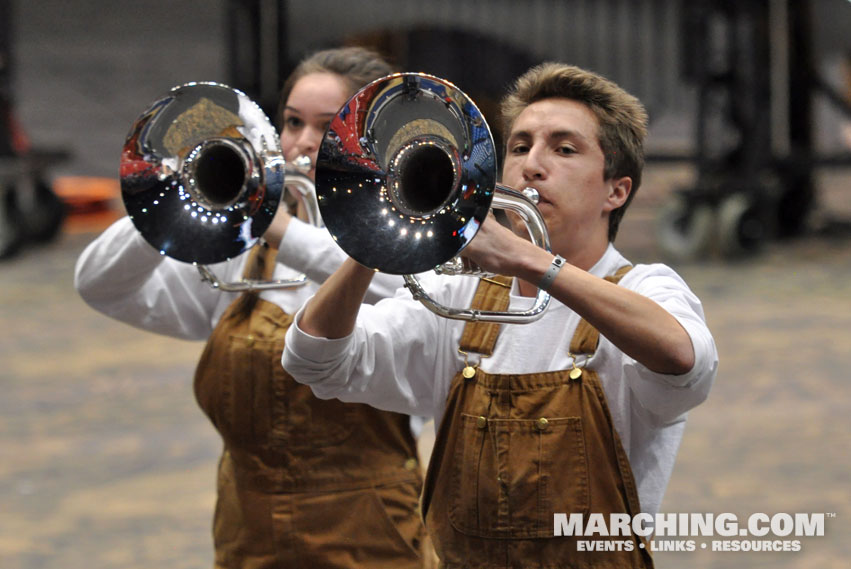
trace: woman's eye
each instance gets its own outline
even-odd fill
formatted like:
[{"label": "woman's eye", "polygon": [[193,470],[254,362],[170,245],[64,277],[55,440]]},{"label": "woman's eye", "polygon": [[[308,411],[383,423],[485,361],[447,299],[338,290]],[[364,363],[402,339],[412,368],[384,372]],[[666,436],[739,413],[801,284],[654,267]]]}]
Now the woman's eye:
[{"label": "woman's eye", "polygon": [[290,117],[285,117],[284,122],[286,128],[295,129],[300,128],[303,124],[302,120],[298,117],[292,116],[288,116]]}]

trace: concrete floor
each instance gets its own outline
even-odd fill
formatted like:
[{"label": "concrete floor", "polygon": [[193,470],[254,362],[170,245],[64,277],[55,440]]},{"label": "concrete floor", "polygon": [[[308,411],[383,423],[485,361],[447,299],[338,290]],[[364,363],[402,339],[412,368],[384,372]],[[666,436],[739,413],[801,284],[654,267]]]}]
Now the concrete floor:
[{"label": "concrete floor", "polygon": [[[214,476],[220,441],[192,399],[191,376],[202,345],[166,339],[113,322],[86,307],[72,288],[74,259],[100,226],[69,223],[55,243],[29,248],[0,268],[0,566],[4,569],[200,569],[212,566],[210,526],[214,496]],[[819,174],[820,205],[810,235],[790,243],[772,243],[758,256],[733,263],[714,260],[676,266],[702,299],[722,357],[719,377],[709,400],[691,414],[677,465],[662,508],[663,512],[723,513],[827,513],[826,536],[803,538],[800,553],[657,553],[659,568],[846,567],[850,552],[851,485],[849,351],[851,344],[851,234],[828,222],[851,219],[851,171],[832,170]],[[187,80],[222,79],[221,13],[218,1],[85,3],[42,0],[17,4],[17,89],[21,118],[35,144],[68,148],[73,156],[55,174],[115,176],[122,138],[139,112],[165,89]],[[653,235],[655,210],[675,187],[690,181],[689,169],[650,167],[641,192],[625,221],[618,243],[634,261],[647,262],[660,257]]]},{"label": "concrete floor", "polygon": [[[211,566],[210,522],[214,497],[214,473],[220,442],[192,399],[191,376],[201,344],[166,339],[109,320],[85,306],[72,288],[74,258],[95,234],[71,224],[55,243],[27,250],[0,268],[0,387],[0,567],[7,569],[103,569],[202,568]],[[851,364],[851,242],[847,233],[831,236],[821,232],[790,243],[770,245],[761,255],[736,263],[709,262],[676,267],[702,299],[722,357],[719,377],[709,400],[692,413],[662,512],[735,513],[742,519],[752,513],[828,513],[825,536],[805,538],[798,553],[657,553],[659,568],[844,567],[851,550],[847,539],[851,512],[849,438],[851,399],[847,370]],[[622,249],[637,260],[657,257],[652,238],[653,210],[667,183],[684,174],[650,169],[644,202],[637,200],[621,231]],[[837,176],[832,187],[845,189],[849,176]],[[847,201],[838,190],[829,198]]]}]

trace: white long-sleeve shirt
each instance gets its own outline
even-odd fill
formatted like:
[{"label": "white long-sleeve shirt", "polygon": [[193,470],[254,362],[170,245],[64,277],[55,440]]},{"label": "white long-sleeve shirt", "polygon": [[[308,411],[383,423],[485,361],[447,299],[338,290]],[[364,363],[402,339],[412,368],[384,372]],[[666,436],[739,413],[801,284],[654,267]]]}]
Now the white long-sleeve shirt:
[{"label": "white long-sleeve shirt", "polygon": [[[75,271],[75,286],[86,303],[108,316],[148,331],[185,339],[203,340],[208,337],[226,309],[240,294],[217,291],[202,281],[196,266],[163,256],[147,243],[128,218],[124,217],[113,224],[87,246],[78,259]],[[291,315],[314,293],[318,285],[342,263],[346,256],[326,230],[292,219],[279,248],[273,279],[287,279],[304,272],[310,280],[304,285],[293,288],[261,291],[259,297],[276,304]],[[229,282],[241,280],[248,252],[237,257],[208,267],[223,281]],[[372,302],[392,294],[402,283],[401,276],[377,275],[368,293],[368,300]]]},{"label": "white long-sleeve shirt", "polygon": [[[293,325],[288,332],[282,364],[298,381],[310,385],[317,397],[367,403],[383,409],[417,415],[434,415],[436,425],[440,424],[452,379],[465,365],[464,356],[457,351],[465,322],[440,318],[412,299],[407,291],[401,289],[394,298],[361,308],[354,333],[345,338],[332,340],[312,337]],[[687,411],[706,399],[716,373],[718,360],[715,344],[707,327],[700,301],[673,270],[662,264],[636,265],[619,284],[656,301],[679,321],[690,336],[694,347],[695,363],[690,373],[675,376],[656,373],[629,357],[602,336],[597,350],[587,362],[581,355],[576,363],[580,367],[587,365],[598,372],[617,429],[636,477],[642,510],[652,514],[658,511],[684,430]],[[496,375],[569,369],[574,364],[567,350],[581,317],[555,299],[538,322],[521,325],[503,325],[493,355],[478,362],[482,370]],[[426,288],[442,304],[460,308],[469,307],[478,281],[468,277],[429,278]],[[629,262],[611,245],[589,273],[603,278]],[[513,292],[511,296],[511,309],[526,307],[532,301]]]},{"label": "white long-sleeve shirt", "polygon": [[[231,293],[215,290],[202,280],[196,267],[162,255],[146,242],[127,216],[114,223],[85,248],[75,266],[75,286],[86,303],[103,314],[125,323],[151,332],[189,340],[207,340],[227,307],[242,293]],[[304,223],[294,218],[290,222],[280,245],[272,279],[288,279],[303,273],[310,279],[303,285],[292,288],[264,290],[259,293],[260,297],[277,305],[289,315],[297,311],[327,277],[348,257],[325,229]],[[373,302],[393,294],[403,283],[402,277],[377,273],[367,293],[367,302]],[[238,257],[209,267],[224,283],[241,280],[248,256],[247,252]],[[426,418],[411,416],[410,421],[414,436],[419,437]]]}]

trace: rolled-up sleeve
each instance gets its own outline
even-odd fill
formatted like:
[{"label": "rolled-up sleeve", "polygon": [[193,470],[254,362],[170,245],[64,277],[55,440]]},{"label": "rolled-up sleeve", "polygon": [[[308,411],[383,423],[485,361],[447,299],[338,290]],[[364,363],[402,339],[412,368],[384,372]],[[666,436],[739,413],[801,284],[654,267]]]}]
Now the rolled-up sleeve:
[{"label": "rolled-up sleeve", "polygon": [[[654,265],[652,269],[659,273],[647,277],[635,284],[635,291],[648,297],[655,301],[677,319],[691,340],[694,352],[694,365],[689,372],[679,375],[660,374],[652,371],[632,358],[623,355],[624,378],[640,404],[662,422],[672,422],[707,398],[717,373],[718,365],[718,355],[716,346],[706,322],[701,302],[678,275],[663,265]],[[628,287],[631,283],[625,278],[623,284]]]},{"label": "rolled-up sleeve", "polygon": [[351,355],[353,334],[339,339],[329,339],[316,337],[306,333],[297,325],[302,313],[301,309],[287,332],[282,361],[284,368],[300,382],[311,386],[320,398],[333,398],[335,393],[344,389],[347,384],[348,370],[352,362]]},{"label": "rolled-up sleeve", "polygon": [[[87,246],[78,259],[75,268],[75,286],[83,300],[93,308],[112,318],[149,331],[185,339],[203,339],[208,336],[217,317],[235,295],[215,291],[203,282],[194,266],[164,257],[144,240],[127,217],[117,221]],[[211,266],[226,280],[241,272],[242,259]]]},{"label": "rolled-up sleeve", "polygon": [[336,339],[317,338],[306,333],[299,327],[300,311],[287,333],[281,364],[297,381],[309,385],[317,397],[324,399],[336,398],[348,402],[366,403],[381,409],[413,415],[430,416],[434,413],[434,380],[447,374],[438,368],[445,367],[446,358],[438,355],[441,343],[437,338],[441,324],[417,302],[409,299],[390,298],[373,305],[362,305],[354,332],[346,338]]}]

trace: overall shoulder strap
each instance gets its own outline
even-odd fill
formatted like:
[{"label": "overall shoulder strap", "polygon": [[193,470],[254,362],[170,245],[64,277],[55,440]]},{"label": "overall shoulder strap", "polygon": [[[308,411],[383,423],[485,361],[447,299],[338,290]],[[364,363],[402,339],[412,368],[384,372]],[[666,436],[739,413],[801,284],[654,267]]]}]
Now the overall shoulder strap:
[{"label": "overall shoulder strap", "polygon": [[[510,302],[511,277],[497,276],[487,279],[481,278],[470,308],[478,310],[503,311],[507,310]],[[459,348],[464,351],[477,353],[488,356],[492,354],[500,329],[500,323],[484,322],[471,322],[466,323],[460,342]]]},{"label": "overall shoulder strap", "polygon": [[274,271],[274,265],[277,254],[277,250],[272,248],[264,243],[254,246],[248,253],[248,257],[244,266],[243,273],[243,278],[248,279],[270,279]]},{"label": "overall shoulder strap", "polygon": [[[242,278],[249,280],[262,280],[270,278],[274,272],[275,260],[278,251],[264,244],[255,246],[247,253],[248,257],[243,268]],[[222,320],[232,318],[239,320],[248,318],[258,302],[260,294],[256,291],[247,291],[240,294],[230,305],[222,316]]]}]

